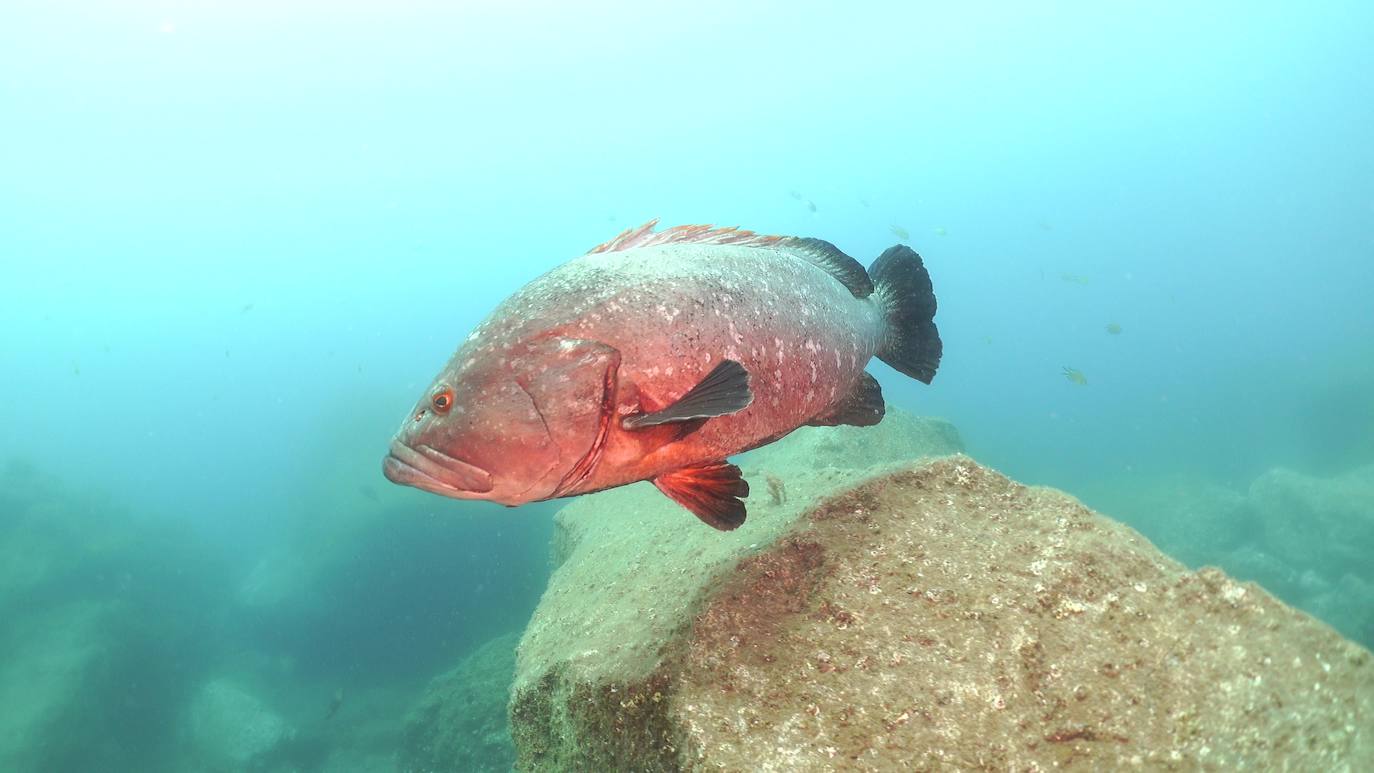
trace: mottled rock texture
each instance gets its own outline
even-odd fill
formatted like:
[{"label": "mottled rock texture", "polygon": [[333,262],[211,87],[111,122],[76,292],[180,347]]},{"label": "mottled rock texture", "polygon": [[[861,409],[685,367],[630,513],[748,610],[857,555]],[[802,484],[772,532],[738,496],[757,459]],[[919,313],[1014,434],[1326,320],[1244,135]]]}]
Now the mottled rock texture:
[{"label": "mottled rock texture", "polygon": [[205,770],[233,772],[247,770],[259,766],[283,743],[290,740],[294,732],[284,719],[259,699],[234,682],[221,678],[205,684],[197,694],[191,705],[188,717],[190,736],[200,756],[199,762]]},{"label": "mottled rock texture", "polygon": [[1282,468],[1271,469],[1250,483],[1247,490],[1233,490],[1196,476],[1101,481],[1082,497],[1141,531],[1166,553],[1192,567],[1217,566],[1239,579],[1255,581],[1282,600],[1315,615],[1365,647],[1374,646],[1374,563],[1367,555],[1374,540],[1374,466],[1362,466],[1331,476],[1316,476]]},{"label": "mottled rock texture", "polygon": [[1266,537],[1266,548],[1290,565],[1322,567],[1325,574],[1336,576],[1346,573],[1361,575],[1367,580],[1374,580],[1368,546],[1374,543],[1374,466],[1365,466],[1327,479],[1280,468],[1267,472],[1252,483],[1249,492],[1251,507]]},{"label": "mottled rock texture", "polygon": [[[520,769],[586,770],[1097,769],[1369,769],[1374,763],[1374,666],[1369,652],[1252,585],[1236,583],[1217,570],[1187,571],[1130,529],[1094,514],[1063,493],[1021,486],[961,456],[869,470],[835,468],[802,474],[761,452],[744,465],[785,477],[788,501],[774,505],[756,482],[749,522],[734,534],[713,533],[645,486],[580,499],[560,513],[562,562],[520,646],[510,713]],[[846,442],[881,446],[883,424],[871,433],[825,438],[860,459],[866,449]]]}]

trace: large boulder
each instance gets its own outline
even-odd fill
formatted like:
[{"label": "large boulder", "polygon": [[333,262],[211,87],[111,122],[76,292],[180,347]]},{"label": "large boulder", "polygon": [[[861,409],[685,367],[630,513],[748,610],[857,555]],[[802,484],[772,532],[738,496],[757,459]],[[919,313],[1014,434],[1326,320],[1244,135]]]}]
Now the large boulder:
[{"label": "large boulder", "polygon": [[444,773],[448,771],[464,771],[468,773],[504,773],[512,768],[514,757],[506,711],[515,664],[514,652],[519,639],[517,632],[495,638],[481,646],[451,671],[433,679],[419,703],[408,715],[397,766],[400,773]]},{"label": "large boulder", "polygon": [[764,449],[746,464],[777,477],[788,495],[774,504],[757,478],[748,523],[727,535],[706,528],[645,485],[584,497],[560,512],[562,561],[520,645],[510,710],[518,767],[528,770],[609,769],[815,770],[865,768],[1111,769],[1115,767],[1357,769],[1374,764],[1374,669],[1369,652],[1304,614],[1212,568],[1191,573],[1132,530],[1095,514],[1062,492],[1021,486],[965,457],[861,467],[818,467],[821,459],[857,465],[900,421],[871,430],[837,430],[860,440],[814,456]]},{"label": "large boulder", "polygon": [[1165,553],[1189,566],[1218,565],[1222,558],[1252,542],[1256,535],[1255,519],[1245,494],[1195,475],[1172,475],[1156,479],[1115,478],[1101,482],[1087,491],[1075,492],[1085,500],[1099,505],[1101,511],[1125,522],[1142,533]]},{"label": "large boulder", "polygon": [[1374,466],[1366,466],[1329,478],[1317,477],[1282,468],[1271,470],[1252,482],[1248,497],[1250,508],[1263,532],[1264,547],[1292,567],[1315,567],[1326,576],[1336,578],[1347,572],[1362,575],[1367,581],[1374,581],[1374,565],[1369,556],[1369,545],[1374,544]]},{"label": "large boulder", "polygon": [[74,602],[24,615],[8,615],[0,631],[0,707],[0,770],[44,770],[56,755],[53,750],[75,707],[93,698],[89,685],[97,681],[109,644],[106,632],[112,608],[94,601]]},{"label": "large boulder", "polygon": [[1282,468],[1269,470],[1238,491],[1195,476],[1104,480],[1082,492],[1085,498],[1139,530],[1167,554],[1194,568],[1214,564],[1238,579],[1254,581],[1284,601],[1316,615],[1347,636],[1367,646],[1374,646],[1374,563],[1366,559],[1367,546],[1374,542],[1374,465],[1331,476],[1319,476]]},{"label": "large boulder", "polygon": [[205,683],[197,693],[189,709],[189,734],[202,770],[231,773],[258,768],[294,736],[294,731],[284,718],[241,685],[228,678],[218,678]]},{"label": "large boulder", "polygon": [[193,530],[185,516],[157,516],[131,512],[101,492],[55,478],[20,460],[0,465],[0,684],[0,770],[152,770],[175,753],[179,735],[170,732],[203,664],[220,652],[225,575],[222,551]]}]

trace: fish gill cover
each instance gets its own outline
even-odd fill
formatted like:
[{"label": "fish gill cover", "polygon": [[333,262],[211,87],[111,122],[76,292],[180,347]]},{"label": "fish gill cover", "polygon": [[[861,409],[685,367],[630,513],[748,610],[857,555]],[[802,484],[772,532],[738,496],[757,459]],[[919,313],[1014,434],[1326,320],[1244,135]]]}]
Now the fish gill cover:
[{"label": "fish gill cover", "polygon": [[[859,743],[880,735],[915,762],[931,727],[989,741],[983,749],[941,747],[954,768],[1038,754],[1070,768],[1128,763],[1369,768],[1364,651],[1374,640],[1374,317],[1374,176],[1371,7],[1337,0],[1301,9],[1240,3],[943,7],[901,3],[485,4],[381,3],[90,3],[57,0],[0,7],[0,427],[0,770],[289,771],[482,770],[571,758],[679,761],[714,742],[685,720],[739,707],[760,685],[720,675],[769,673],[766,658],[800,657],[838,692],[756,702],[774,760],[873,768]],[[770,264],[709,291],[744,298],[819,288],[796,278],[839,276],[824,303],[776,302],[772,326],[794,333],[822,316],[871,346],[858,305],[874,259],[898,244],[919,255],[938,303],[938,377],[918,384],[934,348],[853,369],[843,404],[757,451],[706,458],[685,477],[655,468],[661,487],[692,503],[701,480],[719,483],[702,523],[646,482],[512,509],[390,485],[377,462],[445,362],[494,309],[539,277],[656,217],[662,225],[710,224],[805,240],[818,263]],[[598,489],[620,431],[709,434],[726,407],[806,404],[812,365],[851,368],[845,355],[784,341],[798,383],[691,340],[702,328],[682,316],[707,294],[653,287],[642,339],[670,334],[683,344],[650,362],[621,341],[621,360],[645,371],[643,401],[606,411],[607,380],[589,379],[571,464],[543,462],[563,494]],[[1084,670],[1053,646],[1071,632],[1106,648],[1115,614],[1130,609],[1197,611],[1200,632],[1243,639],[1249,672],[1148,635]],[[893,651],[954,679],[954,654],[1007,669],[961,691],[913,681],[862,729],[831,699],[891,670]],[[947,465],[913,473],[922,455],[960,451],[971,479],[1094,530],[1013,542]],[[1235,732],[1208,747],[1164,743],[1224,729],[1226,703],[1203,717],[1188,680],[1302,709],[1302,721],[1257,740]],[[1156,726],[1086,718],[1110,696],[1172,702]],[[867,571],[947,570],[926,544],[939,537],[964,570],[935,585],[867,583]],[[537,724],[570,696],[593,700],[569,751]],[[1094,564],[1097,548],[1135,556],[1164,582],[1108,587],[1120,567]],[[1015,744],[983,728],[1012,715],[1056,720]],[[890,640],[866,634],[886,601],[906,616]],[[1058,487],[1131,533],[1038,490],[1007,481]],[[759,648],[759,628],[730,632],[730,620],[776,626],[779,649]],[[666,664],[651,681],[628,679],[625,663]],[[519,692],[507,727],[509,689],[541,673],[545,689]],[[965,550],[1004,546],[995,574]],[[823,746],[780,732],[786,726],[831,734]],[[611,360],[598,346],[576,346],[590,368]],[[1179,690],[1132,693],[1149,674]],[[825,656],[800,649],[810,633],[827,635]],[[615,578],[571,597],[577,578]],[[955,638],[979,627],[1025,636]],[[1054,674],[1082,675],[1084,699]],[[488,474],[491,460],[449,455]],[[747,520],[733,507],[748,480]],[[1116,536],[1078,550],[1082,534]]]}]

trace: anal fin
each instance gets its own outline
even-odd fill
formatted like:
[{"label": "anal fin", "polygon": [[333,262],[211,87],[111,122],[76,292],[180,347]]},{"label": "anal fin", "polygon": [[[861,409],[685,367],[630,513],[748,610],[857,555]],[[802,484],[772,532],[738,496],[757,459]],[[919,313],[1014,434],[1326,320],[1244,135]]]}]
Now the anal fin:
[{"label": "anal fin", "polygon": [[862,372],[859,379],[849,393],[828,411],[810,420],[808,426],[835,426],[839,425],[870,426],[878,424],[885,414],[885,404],[879,382],[867,372]]},{"label": "anal fin", "polygon": [[740,469],[735,465],[722,461],[675,470],[655,477],[652,482],[663,493],[690,511],[705,523],[718,530],[727,531],[735,529],[745,522],[747,512],[743,499],[749,495],[749,484],[742,478]]}]

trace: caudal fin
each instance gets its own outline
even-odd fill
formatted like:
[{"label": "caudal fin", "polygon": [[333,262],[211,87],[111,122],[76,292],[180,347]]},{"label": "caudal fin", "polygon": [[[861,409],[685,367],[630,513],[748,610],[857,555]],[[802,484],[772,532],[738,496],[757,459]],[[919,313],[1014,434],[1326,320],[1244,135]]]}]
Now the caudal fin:
[{"label": "caudal fin", "polygon": [[884,340],[877,354],[880,359],[898,371],[928,384],[932,381],[941,359],[942,345],[934,319],[937,305],[930,277],[917,253],[905,245],[896,245],[883,252],[868,269],[874,285],[874,296],[884,312],[887,326]]}]

